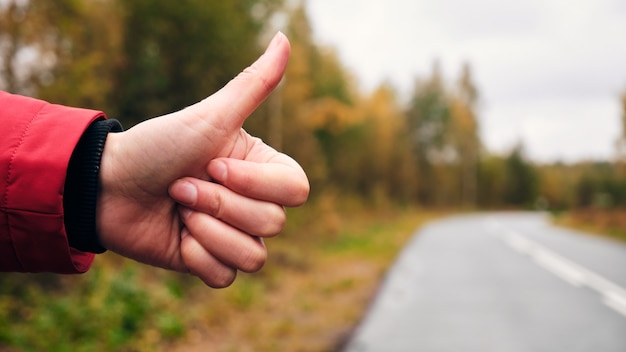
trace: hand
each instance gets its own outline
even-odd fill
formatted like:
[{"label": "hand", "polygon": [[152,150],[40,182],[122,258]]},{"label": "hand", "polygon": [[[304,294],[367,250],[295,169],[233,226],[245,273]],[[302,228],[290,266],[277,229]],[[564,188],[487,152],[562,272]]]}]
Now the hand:
[{"label": "hand", "polygon": [[[280,32],[274,38],[263,55],[217,93],[196,104],[177,112],[143,122],[125,132],[108,135],[103,154],[100,174],[101,190],[97,207],[97,228],[101,243],[108,249],[141,262],[182,272],[192,272],[213,288],[228,286],[235,278],[236,270],[255,271],[264,263],[266,257],[264,245],[256,236],[272,236],[281,230],[285,217],[282,206],[296,206],[305,202],[309,191],[307,176],[296,162],[247,134],[242,128],[243,122],[279,83],[287,63],[290,49],[288,39]],[[174,199],[186,206],[179,208]]]}]

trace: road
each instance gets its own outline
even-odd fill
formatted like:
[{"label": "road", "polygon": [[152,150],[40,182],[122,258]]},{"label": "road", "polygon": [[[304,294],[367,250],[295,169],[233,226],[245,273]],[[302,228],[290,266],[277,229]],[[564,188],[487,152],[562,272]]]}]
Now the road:
[{"label": "road", "polygon": [[428,225],[420,230],[403,251],[387,276],[369,311],[345,348],[346,352],[381,351],[483,351],[513,352],[560,351],[626,352],[626,245],[590,235],[551,226],[544,214],[521,213],[493,213],[452,217]]}]

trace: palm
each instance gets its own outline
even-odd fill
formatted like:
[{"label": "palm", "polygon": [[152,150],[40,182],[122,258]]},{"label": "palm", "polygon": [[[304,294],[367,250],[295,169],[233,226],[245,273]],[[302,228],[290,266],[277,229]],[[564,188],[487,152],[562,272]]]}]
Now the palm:
[{"label": "palm", "polygon": [[101,233],[105,231],[113,235],[104,245],[111,250],[144,263],[178,271],[184,271],[184,265],[180,253],[180,234],[182,226],[175,209],[174,201],[165,197],[154,196],[154,198],[146,197],[144,201],[130,203],[121,197],[103,203],[102,213],[108,213],[107,217],[113,220],[108,221],[99,229]]},{"label": "palm", "polygon": [[[246,134],[242,132],[229,134],[212,141],[225,148],[202,150],[196,147],[198,152],[171,158],[168,153],[158,152],[148,159],[144,149],[117,150],[111,154],[119,157],[111,161],[115,166],[108,167],[105,163],[102,168],[102,173],[111,172],[117,173],[106,177],[116,180],[115,188],[107,192],[103,192],[102,206],[98,214],[103,220],[99,232],[112,234],[104,246],[120,254],[148,264],[179,271],[185,268],[180,252],[180,236],[183,225],[179,217],[175,202],[168,196],[168,187],[177,179],[186,176],[206,179],[206,168],[209,161],[218,157],[233,157],[254,162],[264,162],[263,157],[272,149],[256,143]],[[160,131],[160,124],[171,118],[182,118],[172,115],[163,117],[161,121],[150,120],[126,132],[109,136],[112,140],[107,142],[107,146],[128,145],[124,140],[129,140],[136,144],[155,143],[160,138],[151,134],[155,131]],[[188,150],[184,145],[167,145],[167,141],[158,142],[161,150]],[[178,138],[180,143],[189,144],[191,138]],[[168,165],[165,171],[161,165]]]}]

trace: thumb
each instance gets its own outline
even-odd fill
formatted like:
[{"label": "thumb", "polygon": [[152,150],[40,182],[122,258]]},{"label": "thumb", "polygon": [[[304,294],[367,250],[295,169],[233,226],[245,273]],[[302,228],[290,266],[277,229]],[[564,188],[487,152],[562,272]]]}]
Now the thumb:
[{"label": "thumb", "polygon": [[290,45],[286,36],[279,31],[271,41],[263,55],[220,90],[202,101],[187,108],[195,118],[199,118],[204,121],[198,121],[200,125],[215,131],[222,131],[227,134],[240,129],[248,116],[266,99],[279,83],[286,68],[290,52]]}]

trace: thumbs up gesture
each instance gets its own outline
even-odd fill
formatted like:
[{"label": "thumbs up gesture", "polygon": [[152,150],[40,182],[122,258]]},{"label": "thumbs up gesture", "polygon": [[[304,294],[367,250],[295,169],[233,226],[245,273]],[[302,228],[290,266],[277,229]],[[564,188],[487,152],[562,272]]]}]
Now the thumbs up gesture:
[{"label": "thumbs up gesture", "polygon": [[262,238],[276,235],[282,230],[286,217],[284,206],[299,206],[307,200],[309,185],[306,175],[297,162],[246,133],[242,128],[244,121],[267,97],[281,80],[291,51],[288,40],[282,33],[278,33],[260,58],[219,91],[200,102],[177,112],[148,120],[124,132],[109,134],[103,152],[100,173],[100,192],[97,205],[96,225],[100,241],[104,247],[132,259],[148,264],[195,275],[211,287],[224,287],[232,284],[238,270],[252,272],[259,270],[268,256]]}]

